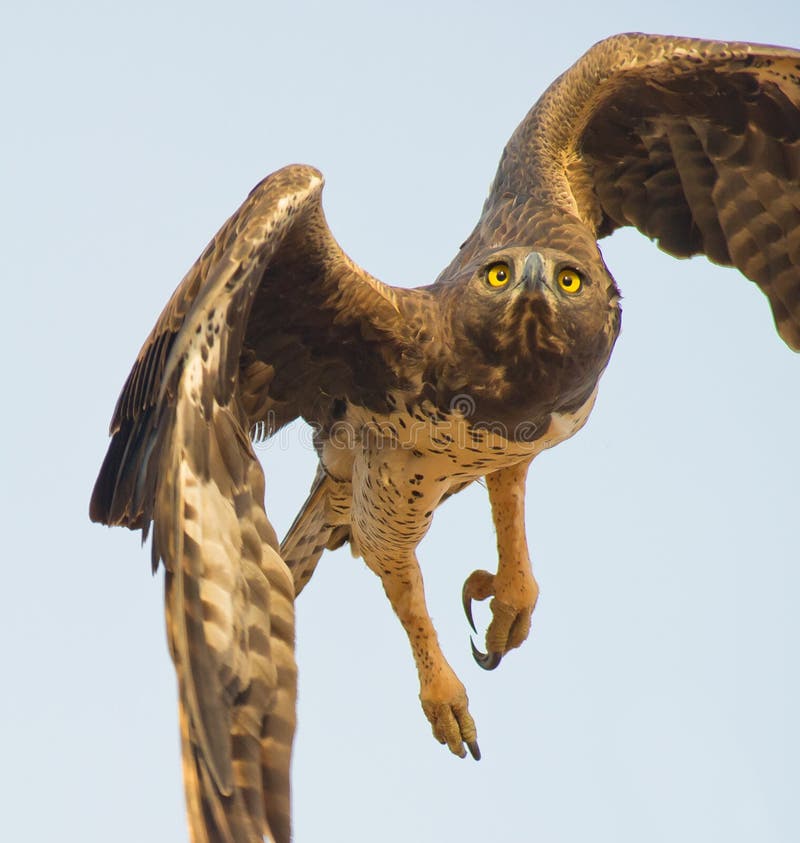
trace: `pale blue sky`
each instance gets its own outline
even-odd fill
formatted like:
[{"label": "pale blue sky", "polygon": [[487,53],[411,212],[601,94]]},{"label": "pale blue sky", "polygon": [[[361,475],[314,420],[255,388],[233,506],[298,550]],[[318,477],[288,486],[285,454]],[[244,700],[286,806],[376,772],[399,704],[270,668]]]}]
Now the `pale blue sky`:
[{"label": "pale blue sky", "polygon": [[[87,505],[117,394],[141,343],[166,299],[210,237],[260,177],[297,160],[324,170],[327,219],[343,247],[361,265],[391,284],[428,283],[446,265],[476,220],[504,142],[544,87],[598,38],[630,29],[800,45],[796,4],[677,3],[405,3],[391,11],[367,3],[30,3],[0,12],[3,145],[1,168],[4,290],[2,483],[5,565],[0,714],[2,833],[7,840],[135,843],[185,840],[174,683],[162,626],[162,576],[152,577],[137,535],[88,524]],[[490,675],[473,665],[459,594],[465,575],[496,560],[486,492],[477,485],[444,505],[420,550],[430,605],[445,652],[467,687],[485,759],[459,761],[434,742],[421,711],[409,647],[375,577],[346,552],[326,555],[298,607],[300,720],[294,768],[296,841],[534,841],[541,843],[798,840],[800,779],[798,565],[800,359],[777,339],[764,297],[735,271],[668,258],[635,232],[625,232],[604,243],[604,254],[625,295],[624,328],[589,424],[576,438],[537,459],[529,480],[528,532],[541,593],[530,640]],[[261,450],[267,471],[268,513],[282,534],[306,494],[315,459],[297,430]]]}]

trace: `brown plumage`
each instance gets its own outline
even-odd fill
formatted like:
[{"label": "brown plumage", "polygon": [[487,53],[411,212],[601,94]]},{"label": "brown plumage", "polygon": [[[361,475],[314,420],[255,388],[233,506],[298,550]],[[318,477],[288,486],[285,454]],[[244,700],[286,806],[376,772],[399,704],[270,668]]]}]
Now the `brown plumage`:
[{"label": "brown plumage", "polygon": [[[289,839],[289,757],[294,724],[294,690],[292,577],[299,593],[324,549],[348,542],[378,575],[409,637],[420,677],[420,698],[436,737],[457,754],[480,754],[464,688],[442,655],[427,609],[415,550],[441,500],[485,475],[498,537],[498,571],[476,571],[464,585],[464,604],[491,597],[493,618],[477,661],[489,669],[526,638],[538,591],[530,566],[522,517],[526,469],[536,454],[572,435],[586,421],[619,330],[619,295],[595,242],[620,226],[633,225],[674,256],[703,253],[755,280],[770,301],[779,333],[790,347],[800,350],[800,53],[785,48],[625,34],[599,43],[551,85],[509,140],[477,226],[435,283],[412,291],[385,286],[352,263],[332,239],[320,205],[322,177],[309,166],[289,166],[264,180],[223,227],[175,292],[140,353],[114,411],[111,443],[90,504],[93,520],[147,530],[154,523],[153,560],[165,562],[169,640],[179,679],[185,779],[190,826],[194,840]],[[268,435],[299,415],[314,425],[321,464],[310,496],[279,550],[263,508],[263,478],[247,434]]]}]

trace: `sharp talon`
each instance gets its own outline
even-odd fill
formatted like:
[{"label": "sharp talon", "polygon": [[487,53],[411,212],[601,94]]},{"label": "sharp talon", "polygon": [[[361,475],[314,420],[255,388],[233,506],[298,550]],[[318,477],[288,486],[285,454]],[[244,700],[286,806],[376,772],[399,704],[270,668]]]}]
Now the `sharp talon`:
[{"label": "sharp talon", "polygon": [[481,755],[479,747],[477,741],[473,741],[467,743],[468,748],[471,755],[472,755],[473,759],[477,761],[481,759]]},{"label": "sharp talon", "polygon": [[473,631],[477,634],[477,630],[473,618],[471,604],[472,606],[472,599],[467,590],[467,581],[465,581],[462,591],[462,603],[466,617]]},{"label": "sharp talon", "polygon": [[475,646],[474,641],[470,638],[472,654],[477,664],[482,668],[486,670],[493,670],[499,665],[502,659],[502,653],[483,653]]}]

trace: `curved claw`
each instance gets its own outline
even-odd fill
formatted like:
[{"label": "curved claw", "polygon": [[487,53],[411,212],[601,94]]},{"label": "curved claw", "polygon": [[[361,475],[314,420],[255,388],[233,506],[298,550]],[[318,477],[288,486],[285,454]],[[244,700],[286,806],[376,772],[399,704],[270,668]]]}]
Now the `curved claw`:
[{"label": "curved claw", "polygon": [[502,659],[502,654],[490,652],[482,653],[475,645],[471,637],[470,639],[472,654],[477,664],[482,668],[486,670],[494,670],[500,663]]},{"label": "curved claw", "polygon": [[473,632],[477,634],[477,629],[474,622],[472,612],[472,599],[471,594],[468,593],[468,588],[469,580],[466,580],[462,588],[462,605],[466,616]]},{"label": "curved claw", "polygon": [[481,758],[481,753],[477,741],[473,741],[466,743],[470,753],[474,760],[479,761]]}]

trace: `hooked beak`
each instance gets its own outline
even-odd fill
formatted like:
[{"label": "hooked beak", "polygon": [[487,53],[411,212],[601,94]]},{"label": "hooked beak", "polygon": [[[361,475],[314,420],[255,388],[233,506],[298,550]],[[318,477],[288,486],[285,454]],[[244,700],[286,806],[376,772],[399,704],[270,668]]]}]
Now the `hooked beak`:
[{"label": "hooked beak", "polygon": [[537,290],[543,288],[545,284],[544,262],[541,255],[537,252],[533,251],[527,257],[524,264],[522,281],[530,289]]}]

